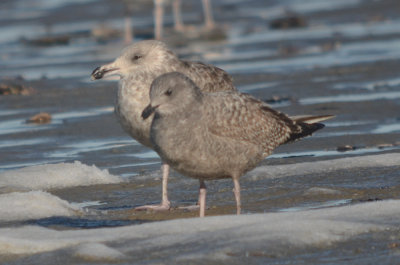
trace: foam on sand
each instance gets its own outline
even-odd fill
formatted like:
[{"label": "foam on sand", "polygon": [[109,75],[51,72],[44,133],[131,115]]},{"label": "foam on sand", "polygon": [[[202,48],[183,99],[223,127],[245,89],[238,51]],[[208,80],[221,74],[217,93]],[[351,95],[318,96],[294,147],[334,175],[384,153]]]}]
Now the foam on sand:
[{"label": "foam on sand", "polygon": [[28,192],[14,192],[0,195],[0,221],[18,221],[45,218],[53,216],[73,216],[78,214],[81,210],[81,208],[72,205],[66,201],[59,198],[46,192],[40,191],[32,191]]},{"label": "foam on sand", "polygon": [[[77,257],[91,257],[95,259],[127,259],[133,261],[145,258],[149,261],[153,260],[189,260],[200,256],[214,259],[229,258],[228,253],[261,249],[269,253],[318,244],[319,247],[329,246],[329,244],[346,240],[358,235],[366,233],[384,231],[388,229],[399,230],[400,224],[400,200],[389,200],[385,201],[362,203],[354,205],[305,211],[232,216],[219,216],[189,219],[181,219],[115,228],[104,228],[85,230],[70,230],[58,231],[42,227],[32,226],[0,228],[0,254],[31,254],[47,252],[48,257],[60,255],[58,250],[65,250]],[[99,255],[102,250],[106,250],[103,254]]]},{"label": "foam on sand", "polygon": [[117,176],[112,175],[106,170],[102,170],[93,165],[94,166],[87,166],[76,160],[74,163],[66,163],[50,164],[31,166],[15,170],[11,170],[0,173],[0,188],[9,188],[19,190],[25,190],[29,189],[34,190],[43,190],[64,188],[78,186],[85,186],[99,184],[106,184],[119,183],[123,181],[123,179]]}]

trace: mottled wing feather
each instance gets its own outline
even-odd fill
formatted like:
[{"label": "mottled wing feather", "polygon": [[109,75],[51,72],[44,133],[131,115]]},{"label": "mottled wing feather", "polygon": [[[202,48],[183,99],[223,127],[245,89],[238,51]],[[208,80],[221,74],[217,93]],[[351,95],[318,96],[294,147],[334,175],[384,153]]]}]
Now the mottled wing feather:
[{"label": "mottled wing feather", "polygon": [[249,95],[232,92],[219,92],[207,94],[210,104],[205,107],[207,114],[207,120],[210,121],[208,129],[212,133],[219,136],[226,137],[240,141],[245,141],[256,145],[262,147],[266,155],[270,154],[274,148],[286,142],[289,138],[292,132],[300,129],[297,125],[284,114],[270,108],[264,103],[254,98]]},{"label": "mottled wing feather", "polygon": [[182,73],[184,73],[204,92],[228,91],[237,90],[233,85],[233,81],[231,76],[223,70],[217,67],[199,62],[193,62],[183,61],[183,69]]}]

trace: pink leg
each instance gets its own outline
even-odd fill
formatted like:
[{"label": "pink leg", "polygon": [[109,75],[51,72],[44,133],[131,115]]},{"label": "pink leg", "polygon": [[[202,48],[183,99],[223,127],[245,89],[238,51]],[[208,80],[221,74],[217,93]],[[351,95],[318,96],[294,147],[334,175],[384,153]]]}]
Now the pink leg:
[{"label": "pink leg", "polygon": [[167,188],[168,190],[168,177],[169,175],[170,167],[168,164],[164,163],[162,165],[162,175],[163,173],[162,182],[162,205],[166,205],[169,209],[170,205],[170,201],[168,199]]},{"label": "pink leg", "polygon": [[147,210],[162,211],[169,210],[170,208],[170,202],[168,199],[167,191],[167,187],[169,172],[169,165],[163,162],[162,167],[162,171],[163,175],[162,180],[162,200],[161,204],[157,205],[146,205],[134,208],[136,209],[134,210]]},{"label": "pink leg", "polygon": [[182,21],[181,10],[181,0],[173,0],[173,7],[174,25],[174,29],[179,32],[181,32],[184,30],[184,26]]},{"label": "pink leg", "polygon": [[155,8],[154,14],[155,20],[155,39],[160,40],[162,39],[163,32],[163,12],[164,14],[163,5],[163,0],[154,0]]},{"label": "pink leg", "polygon": [[200,208],[200,217],[204,217],[205,216],[206,200],[206,186],[203,180],[200,180],[199,200]]},{"label": "pink leg", "polygon": [[237,208],[237,215],[240,215],[241,210],[241,206],[240,191],[240,186],[239,179],[234,177],[233,180],[234,184],[234,188],[233,191],[235,196]]},{"label": "pink leg", "polygon": [[210,0],[202,0],[203,7],[205,20],[205,28],[208,30],[214,29],[215,25],[214,19],[212,14]]}]

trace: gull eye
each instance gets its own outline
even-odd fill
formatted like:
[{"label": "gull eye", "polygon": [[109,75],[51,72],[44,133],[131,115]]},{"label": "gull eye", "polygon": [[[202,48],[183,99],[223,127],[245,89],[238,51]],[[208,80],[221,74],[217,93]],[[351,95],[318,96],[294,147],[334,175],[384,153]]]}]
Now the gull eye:
[{"label": "gull eye", "polygon": [[164,94],[168,96],[169,96],[173,93],[172,92],[169,88]]},{"label": "gull eye", "polygon": [[135,61],[143,57],[139,55],[135,55],[132,57],[132,61]]}]

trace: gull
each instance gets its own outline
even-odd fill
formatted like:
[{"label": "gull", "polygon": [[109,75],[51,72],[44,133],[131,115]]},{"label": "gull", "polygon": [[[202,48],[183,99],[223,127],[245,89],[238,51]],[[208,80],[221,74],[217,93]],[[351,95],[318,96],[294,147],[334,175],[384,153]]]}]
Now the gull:
[{"label": "gull", "polygon": [[[111,76],[120,76],[116,106],[115,111],[122,127],[126,132],[140,143],[150,148],[153,148],[150,138],[150,132],[151,118],[143,120],[141,116],[142,111],[150,102],[149,94],[150,86],[154,79],[163,74],[176,71],[183,73],[191,78],[201,90],[209,92],[220,90],[236,90],[232,82],[232,78],[223,70],[214,66],[198,62],[184,61],[179,59],[163,42],[155,40],[146,40],[134,44],[124,49],[121,54],[115,61],[96,68],[92,74],[92,79],[95,80]],[[141,210],[148,209],[159,210],[166,210],[170,208],[170,202],[167,195],[167,183],[169,172],[169,165],[163,161],[162,168],[163,177],[162,186],[162,201],[160,205],[146,205],[135,209]]]},{"label": "gull", "polygon": [[200,206],[200,217],[205,217],[206,189],[205,180],[232,178],[234,185],[234,192],[237,208],[237,214],[241,213],[240,187],[239,178],[247,172],[255,167],[258,163],[271,154],[274,149],[280,145],[305,137],[325,126],[318,122],[332,118],[332,115],[318,116],[303,116],[293,119],[286,115],[271,108],[265,103],[247,94],[240,93],[236,91],[204,92],[188,77],[181,73],[176,72],[164,74],[153,81],[150,91],[150,104],[142,111],[142,118],[146,119],[154,113],[154,117],[151,126],[150,136],[154,149],[164,161],[181,174],[200,180],[199,202]]}]

